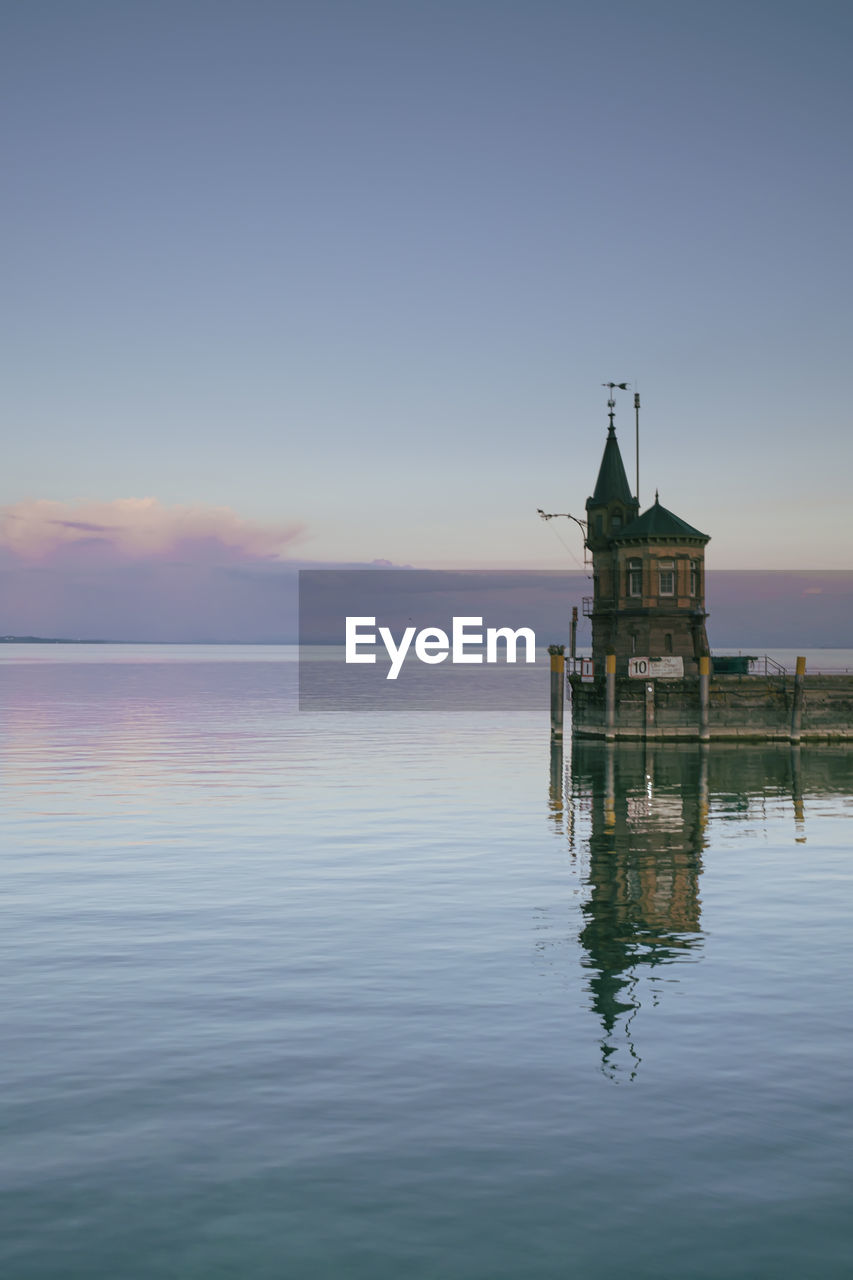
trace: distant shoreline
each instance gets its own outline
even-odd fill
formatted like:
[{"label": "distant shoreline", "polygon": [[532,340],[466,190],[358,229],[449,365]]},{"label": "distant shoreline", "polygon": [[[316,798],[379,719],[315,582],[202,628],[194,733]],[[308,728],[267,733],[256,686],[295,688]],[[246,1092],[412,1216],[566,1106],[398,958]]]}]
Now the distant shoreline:
[{"label": "distant shoreline", "polygon": [[[95,639],[79,639],[26,636],[13,636],[0,636],[0,643],[22,643],[45,644],[100,644],[111,643],[110,641]],[[114,642],[118,643],[128,643],[126,642]]]},{"label": "distant shoreline", "polygon": [[63,644],[86,645],[153,645],[157,646],[168,645],[220,645],[224,647],[255,645],[264,647],[292,645],[297,644],[298,640],[260,641],[225,641],[209,640],[173,641],[151,640],[114,640],[99,638],[74,638],[0,635],[0,644]]}]

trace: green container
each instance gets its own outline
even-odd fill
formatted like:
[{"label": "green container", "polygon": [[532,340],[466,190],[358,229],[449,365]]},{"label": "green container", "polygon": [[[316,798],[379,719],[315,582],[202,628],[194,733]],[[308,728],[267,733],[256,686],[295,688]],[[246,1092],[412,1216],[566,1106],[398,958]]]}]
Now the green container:
[{"label": "green container", "polygon": [[750,657],[746,655],[712,656],[713,673],[717,675],[745,675],[749,673]]}]

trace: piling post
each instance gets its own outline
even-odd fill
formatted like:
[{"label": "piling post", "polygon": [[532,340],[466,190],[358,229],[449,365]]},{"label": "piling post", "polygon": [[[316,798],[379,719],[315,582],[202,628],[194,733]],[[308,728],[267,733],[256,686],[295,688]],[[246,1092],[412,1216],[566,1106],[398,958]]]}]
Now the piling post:
[{"label": "piling post", "polygon": [[705,742],[710,741],[709,708],[710,668],[710,656],[699,656],[699,735],[700,741]]},{"label": "piling post", "polygon": [[654,730],[655,722],[655,686],[654,681],[649,681],[645,683],[644,698],[644,731],[647,736]]},{"label": "piling post", "polygon": [[564,708],[565,667],[564,646],[552,645],[549,648],[550,660],[551,682],[550,713],[551,717],[551,738],[562,740],[563,734]]},{"label": "piling post", "polygon": [[790,738],[792,743],[800,743],[801,730],[804,688],[804,680],[806,665],[806,656],[798,656],[796,660],[796,667]]},{"label": "piling post", "polygon": [[606,683],[605,688],[605,740],[615,740],[616,710],[615,686],[616,682],[615,675],[615,653],[607,653],[605,660]]}]

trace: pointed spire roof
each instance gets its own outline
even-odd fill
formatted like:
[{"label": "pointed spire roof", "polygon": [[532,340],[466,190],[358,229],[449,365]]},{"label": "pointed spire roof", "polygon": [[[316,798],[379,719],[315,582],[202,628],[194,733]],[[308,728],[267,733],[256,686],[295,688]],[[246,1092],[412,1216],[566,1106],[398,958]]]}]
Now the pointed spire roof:
[{"label": "pointed spire roof", "polygon": [[620,501],[626,504],[632,503],[633,499],[621,455],[613,424],[611,420],[600,467],[591,503],[605,505],[613,501]]},{"label": "pointed spire roof", "polygon": [[625,526],[614,537],[614,541],[623,541],[644,538],[688,538],[694,540],[710,541],[710,537],[692,526],[661,505],[656,490],[655,503],[643,513]]}]

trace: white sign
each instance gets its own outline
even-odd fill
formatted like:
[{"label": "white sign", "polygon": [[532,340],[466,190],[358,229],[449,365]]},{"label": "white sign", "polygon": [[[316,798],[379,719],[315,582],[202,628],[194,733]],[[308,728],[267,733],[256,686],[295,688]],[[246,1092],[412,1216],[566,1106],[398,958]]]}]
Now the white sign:
[{"label": "white sign", "polygon": [[581,658],[580,664],[581,682],[594,682],[593,658]]},{"label": "white sign", "polygon": [[645,658],[630,658],[628,662],[628,673],[629,677],[645,679],[664,678],[683,678],[683,659],[679,656],[667,656],[655,659]]}]

